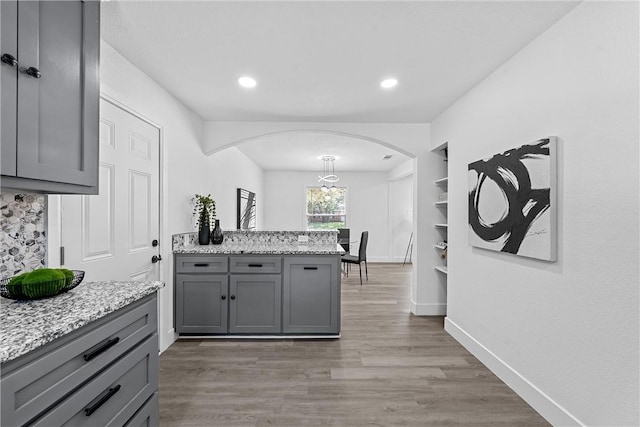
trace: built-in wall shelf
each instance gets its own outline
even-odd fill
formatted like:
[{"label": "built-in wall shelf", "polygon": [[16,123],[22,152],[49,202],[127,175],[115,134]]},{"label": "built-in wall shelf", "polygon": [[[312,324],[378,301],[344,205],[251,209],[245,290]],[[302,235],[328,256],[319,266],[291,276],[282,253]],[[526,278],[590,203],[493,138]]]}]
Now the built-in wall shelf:
[{"label": "built-in wall shelf", "polygon": [[[450,198],[448,192],[448,142],[444,142],[431,150],[434,157],[433,168],[434,166],[433,179],[434,187],[431,192],[434,212],[433,220],[435,229],[434,236],[433,267],[436,272],[434,272],[436,282],[446,285],[448,278],[448,202]],[[446,301],[439,301],[439,303],[446,303]]]},{"label": "built-in wall shelf", "polygon": [[439,186],[443,186],[448,185],[448,177],[444,177],[444,178],[439,179],[435,181],[434,182],[435,185]]},{"label": "built-in wall shelf", "polygon": [[446,274],[444,275],[448,274],[448,271],[446,266],[434,266],[434,269],[440,272]]}]

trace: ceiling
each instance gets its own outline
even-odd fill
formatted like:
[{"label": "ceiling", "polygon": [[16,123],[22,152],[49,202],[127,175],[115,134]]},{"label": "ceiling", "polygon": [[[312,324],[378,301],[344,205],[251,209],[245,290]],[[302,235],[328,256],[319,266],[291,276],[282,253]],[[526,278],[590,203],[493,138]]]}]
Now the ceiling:
[{"label": "ceiling", "polygon": [[[428,123],[485,77],[577,5],[576,1],[320,1],[112,1],[102,2],[102,38],[131,62],[171,93],[205,121],[318,122],[375,123]],[[372,150],[370,170],[377,167],[377,158],[389,149],[371,143],[337,136],[305,134],[306,136],[265,137],[262,143],[277,144],[283,151],[260,148],[257,140],[239,148],[267,170],[280,160],[280,170],[286,157],[288,164],[296,164],[287,150],[295,150],[307,158],[318,150],[318,140],[338,148],[348,143],[359,147],[357,159],[351,159],[354,168],[361,167],[368,157],[362,151]],[[249,75],[257,79],[257,86],[249,90],[237,85],[240,75]],[[379,82],[387,76],[397,77],[399,84],[391,90],[380,89]],[[354,152],[326,153],[340,156],[344,165]]]}]

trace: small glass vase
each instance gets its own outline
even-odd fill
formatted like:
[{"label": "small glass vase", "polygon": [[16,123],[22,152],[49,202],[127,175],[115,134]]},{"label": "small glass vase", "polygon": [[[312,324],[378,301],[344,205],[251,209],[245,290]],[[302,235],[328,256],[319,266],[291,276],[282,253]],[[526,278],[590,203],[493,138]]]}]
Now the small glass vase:
[{"label": "small glass vase", "polygon": [[220,226],[220,221],[216,218],[214,228],[212,231],[211,236],[211,240],[214,245],[222,244],[224,237],[223,232]]},{"label": "small glass vase", "polygon": [[201,245],[208,245],[209,243],[211,232],[208,224],[204,224],[200,229],[198,235],[198,243]]}]

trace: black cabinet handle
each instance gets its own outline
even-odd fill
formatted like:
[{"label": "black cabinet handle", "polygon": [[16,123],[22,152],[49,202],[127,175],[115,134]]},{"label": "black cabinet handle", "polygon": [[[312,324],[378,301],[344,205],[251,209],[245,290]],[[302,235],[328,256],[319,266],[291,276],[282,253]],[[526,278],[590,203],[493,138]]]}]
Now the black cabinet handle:
[{"label": "black cabinet handle", "polygon": [[23,71],[25,73],[30,76],[37,79],[41,78],[42,76],[41,72],[36,68],[34,67],[30,67]]},{"label": "black cabinet handle", "polygon": [[196,263],[195,262],[194,267],[207,267],[210,265],[207,263]]},{"label": "black cabinet handle", "polygon": [[3,63],[7,64],[13,67],[17,67],[18,66],[18,62],[16,58],[13,55],[4,53],[0,59]]},{"label": "black cabinet handle", "polygon": [[119,336],[114,338],[110,339],[103,343],[91,349],[82,356],[85,361],[89,361],[105,351],[119,342]]},{"label": "black cabinet handle", "polygon": [[231,295],[230,298],[233,300],[235,300],[236,296],[235,295]]},{"label": "black cabinet handle", "polygon": [[227,299],[226,298],[226,295],[222,295],[221,298],[223,300]]},{"label": "black cabinet handle", "polygon": [[318,270],[318,267],[304,267],[304,270]]},{"label": "black cabinet handle", "polygon": [[263,267],[263,264],[248,264],[249,267]]},{"label": "black cabinet handle", "polygon": [[92,401],[91,406],[87,407],[84,411],[86,416],[90,416],[120,390],[121,386],[119,384],[114,387],[110,388],[107,390],[93,402]]}]

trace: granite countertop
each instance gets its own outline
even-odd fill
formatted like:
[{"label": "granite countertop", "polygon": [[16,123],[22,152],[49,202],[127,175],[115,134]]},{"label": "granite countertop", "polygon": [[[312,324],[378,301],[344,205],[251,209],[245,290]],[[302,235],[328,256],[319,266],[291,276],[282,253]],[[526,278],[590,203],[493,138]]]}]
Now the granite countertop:
[{"label": "granite countertop", "polygon": [[82,283],[70,291],[52,298],[30,301],[16,301],[0,297],[0,364],[14,359],[105,316],[138,300],[164,287],[164,283],[156,281],[139,282],[119,281],[91,282]]},{"label": "granite countertop", "polygon": [[318,244],[312,243],[308,244],[298,243],[276,243],[224,242],[219,245],[190,245],[174,246],[173,253],[194,254],[244,254],[267,255],[340,255],[345,253],[344,249],[338,244]]}]

